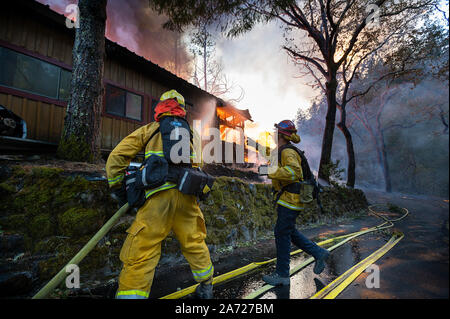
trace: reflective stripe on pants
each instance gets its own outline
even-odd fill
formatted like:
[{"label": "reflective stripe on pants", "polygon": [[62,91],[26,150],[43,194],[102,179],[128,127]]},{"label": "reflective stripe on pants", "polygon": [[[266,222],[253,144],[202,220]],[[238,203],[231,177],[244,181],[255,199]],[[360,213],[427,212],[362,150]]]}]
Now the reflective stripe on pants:
[{"label": "reflective stripe on pants", "polygon": [[125,290],[123,291],[118,291],[116,294],[116,299],[146,299],[149,297],[149,293],[144,291],[138,290]]}]

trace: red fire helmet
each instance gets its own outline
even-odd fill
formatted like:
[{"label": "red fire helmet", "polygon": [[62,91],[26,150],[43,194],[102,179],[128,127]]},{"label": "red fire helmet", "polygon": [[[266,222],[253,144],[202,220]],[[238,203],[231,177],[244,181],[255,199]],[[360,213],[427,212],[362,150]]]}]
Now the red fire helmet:
[{"label": "red fire helmet", "polygon": [[288,120],[284,120],[274,125],[278,130],[278,132],[282,134],[287,136],[291,136],[292,133],[296,133],[297,131],[297,130],[294,123],[292,121]]}]

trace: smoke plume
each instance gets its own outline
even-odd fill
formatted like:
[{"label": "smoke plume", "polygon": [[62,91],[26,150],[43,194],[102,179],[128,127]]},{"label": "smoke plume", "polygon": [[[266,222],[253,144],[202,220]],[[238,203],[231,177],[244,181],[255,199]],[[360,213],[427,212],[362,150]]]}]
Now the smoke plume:
[{"label": "smoke plume", "polygon": [[[163,29],[162,25],[167,19],[163,16],[159,15],[150,9],[148,0],[109,0],[107,7],[107,16],[106,37],[112,41],[117,43],[125,47],[139,55],[165,68],[175,74],[185,79],[189,79],[191,64],[191,58],[188,50],[183,40],[183,34]],[[79,1],[73,0],[37,0],[37,1],[50,6],[51,9],[61,14],[67,15],[65,8],[70,4],[75,4]]]}]

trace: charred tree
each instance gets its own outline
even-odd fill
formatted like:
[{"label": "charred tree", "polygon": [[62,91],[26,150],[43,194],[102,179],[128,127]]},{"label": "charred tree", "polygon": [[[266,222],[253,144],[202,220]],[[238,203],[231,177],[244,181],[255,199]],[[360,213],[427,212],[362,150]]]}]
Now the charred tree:
[{"label": "charred tree", "polygon": [[76,31],[73,53],[73,69],[71,83],[71,93],[67,107],[62,136],[58,148],[58,157],[72,161],[95,162],[100,159],[100,123],[104,89],[103,84],[105,41],[106,11],[107,0],[79,0],[80,24]]},{"label": "charred tree", "polygon": [[356,176],[356,161],[353,141],[352,136],[347,126],[346,121],[346,113],[345,106],[341,106],[340,109],[341,115],[341,119],[337,126],[343,134],[345,138],[346,142],[346,146],[348,162],[347,171],[347,181],[346,185],[351,188],[354,188],[355,184]]},{"label": "charred tree", "polygon": [[319,166],[318,177],[323,179],[329,182],[330,176],[326,175],[325,167],[330,164],[331,158],[332,149],[336,114],[336,94],[337,86],[336,75],[332,75],[331,80],[326,83],[326,92],[327,103],[328,107],[326,117],[325,127],[323,135],[321,154],[321,157]]}]

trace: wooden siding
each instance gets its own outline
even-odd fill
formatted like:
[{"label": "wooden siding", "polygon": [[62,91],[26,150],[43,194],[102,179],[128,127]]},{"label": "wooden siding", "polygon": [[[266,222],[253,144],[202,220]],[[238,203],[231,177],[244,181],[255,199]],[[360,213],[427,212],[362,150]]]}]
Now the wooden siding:
[{"label": "wooden siding", "polygon": [[[0,13],[0,43],[11,48],[69,69],[72,63],[72,49],[74,32],[68,32],[65,26],[57,27],[24,11],[9,12],[5,10]],[[151,121],[151,110],[152,100],[157,100],[166,91],[172,89],[159,83],[153,74],[147,74],[107,55],[105,60],[104,73],[105,81],[122,87],[143,96],[143,117],[142,122],[111,116],[103,112],[101,123],[101,149],[111,150],[127,135],[142,125]],[[28,129],[28,138],[58,143],[62,131],[65,113],[65,103],[58,102],[52,103],[31,94],[16,92],[12,93],[0,87],[0,104],[11,110],[26,121]],[[202,112],[198,111],[199,97],[197,92],[185,92],[179,90],[185,97],[186,101],[194,105],[188,116],[189,121],[199,118]]]}]

